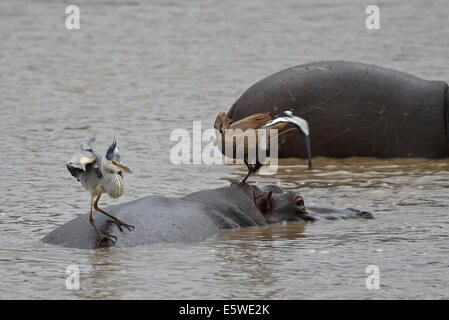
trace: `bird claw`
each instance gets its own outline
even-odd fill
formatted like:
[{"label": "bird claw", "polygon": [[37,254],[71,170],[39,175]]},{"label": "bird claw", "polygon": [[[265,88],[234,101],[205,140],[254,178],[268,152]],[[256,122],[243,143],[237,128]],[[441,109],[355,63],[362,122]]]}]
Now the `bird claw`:
[{"label": "bird claw", "polygon": [[122,226],[129,230],[129,231],[133,231],[135,228],[134,226],[130,225],[127,224],[117,219],[118,220],[113,220],[113,221],[117,226],[122,233],[123,231]]},{"label": "bird claw", "polygon": [[122,222],[123,227],[124,227],[130,231],[132,231],[136,228],[134,226],[123,223]]},{"label": "bird claw", "polygon": [[101,231],[98,235],[100,244],[102,240],[109,240],[113,242],[114,243],[116,242],[118,238],[116,236],[106,233],[101,233]]}]

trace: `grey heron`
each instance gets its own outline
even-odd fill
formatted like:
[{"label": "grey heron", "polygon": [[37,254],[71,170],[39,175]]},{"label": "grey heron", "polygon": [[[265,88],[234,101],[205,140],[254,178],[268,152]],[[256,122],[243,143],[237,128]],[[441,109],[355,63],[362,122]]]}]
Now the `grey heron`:
[{"label": "grey heron", "polygon": [[75,152],[67,164],[67,168],[71,175],[81,182],[81,185],[91,194],[89,221],[97,233],[100,242],[104,239],[108,239],[115,242],[118,238],[105,232],[100,232],[95,225],[92,215],[93,209],[104,214],[112,219],[121,231],[123,231],[122,226],[126,228],[131,232],[135,227],[127,224],[98,207],[98,202],[102,194],[106,192],[111,198],[118,198],[124,193],[123,172],[131,173],[131,171],[127,166],[120,162],[120,155],[115,138],[106,153],[102,156],[94,152],[92,146],[95,139],[91,138],[87,145],[81,144],[79,150]]}]

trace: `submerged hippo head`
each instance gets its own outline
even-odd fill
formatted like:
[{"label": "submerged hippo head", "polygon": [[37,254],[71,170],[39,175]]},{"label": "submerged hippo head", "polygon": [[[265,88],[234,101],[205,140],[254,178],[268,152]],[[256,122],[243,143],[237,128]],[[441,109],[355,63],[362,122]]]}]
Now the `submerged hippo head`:
[{"label": "submerged hippo head", "polygon": [[299,192],[289,191],[285,192],[279,187],[272,185],[268,185],[261,189],[254,186],[252,186],[255,205],[263,215],[267,223],[277,223],[285,221],[297,221],[299,220],[312,221],[316,219],[310,216],[305,207],[304,200]]}]

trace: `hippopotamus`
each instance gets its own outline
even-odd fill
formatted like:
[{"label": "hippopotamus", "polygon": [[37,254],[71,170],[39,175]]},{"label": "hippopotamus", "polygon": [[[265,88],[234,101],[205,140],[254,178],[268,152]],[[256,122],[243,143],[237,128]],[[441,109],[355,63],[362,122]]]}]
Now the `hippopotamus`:
[{"label": "hippopotamus", "polygon": [[368,219],[373,218],[371,213],[354,209],[334,209],[315,207],[306,207],[303,198],[299,192],[289,191],[284,192],[281,188],[273,185],[262,187],[246,184],[242,186],[234,184],[224,187],[198,191],[179,198],[152,195],[129,202],[109,207],[107,211],[119,219],[123,219],[135,226],[135,230],[131,231],[126,230],[120,231],[114,222],[103,215],[95,215],[95,223],[100,232],[106,232],[116,237],[116,241],[105,239],[99,243],[96,232],[89,222],[89,213],[79,216],[52,231],[41,240],[46,243],[84,249],[92,249],[100,247],[128,247],[166,242],[199,242],[218,234],[223,230],[243,227],[260,226],[287,221],[314,221],[322,219],[332,220],[337,219],[360,218]]},{"label": "hippopotamus", "polygon": [[[338,158],[360,156],[385,158],[402,157],[445,158],[449,156],[449,99],[448,84],[443,81],[429,81],[395,70],[362,63],[339,61],[325,61],[295,66],[276,73],[254,84],[240,96],[227,113],[228,117],[235,121],[256,113],[269,112],[273,117],[284,111],[291,111],[296,115],[308,121],[310,130],[310,141],[313,155]],[[305,145],[300,135],[292,133],[279,142],[279,158],[291,157],[303,158],[307,156]]]}]

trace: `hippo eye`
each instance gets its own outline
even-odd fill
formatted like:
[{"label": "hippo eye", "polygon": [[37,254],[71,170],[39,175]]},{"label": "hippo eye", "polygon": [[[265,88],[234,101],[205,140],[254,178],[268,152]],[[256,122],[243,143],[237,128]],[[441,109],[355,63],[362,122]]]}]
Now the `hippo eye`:
[{"label": "hippo eye", "polygon": [[293,198],[294,203],[298,206],[304,206],[304,201],[303,197],[299,195],[295,195]]}]

